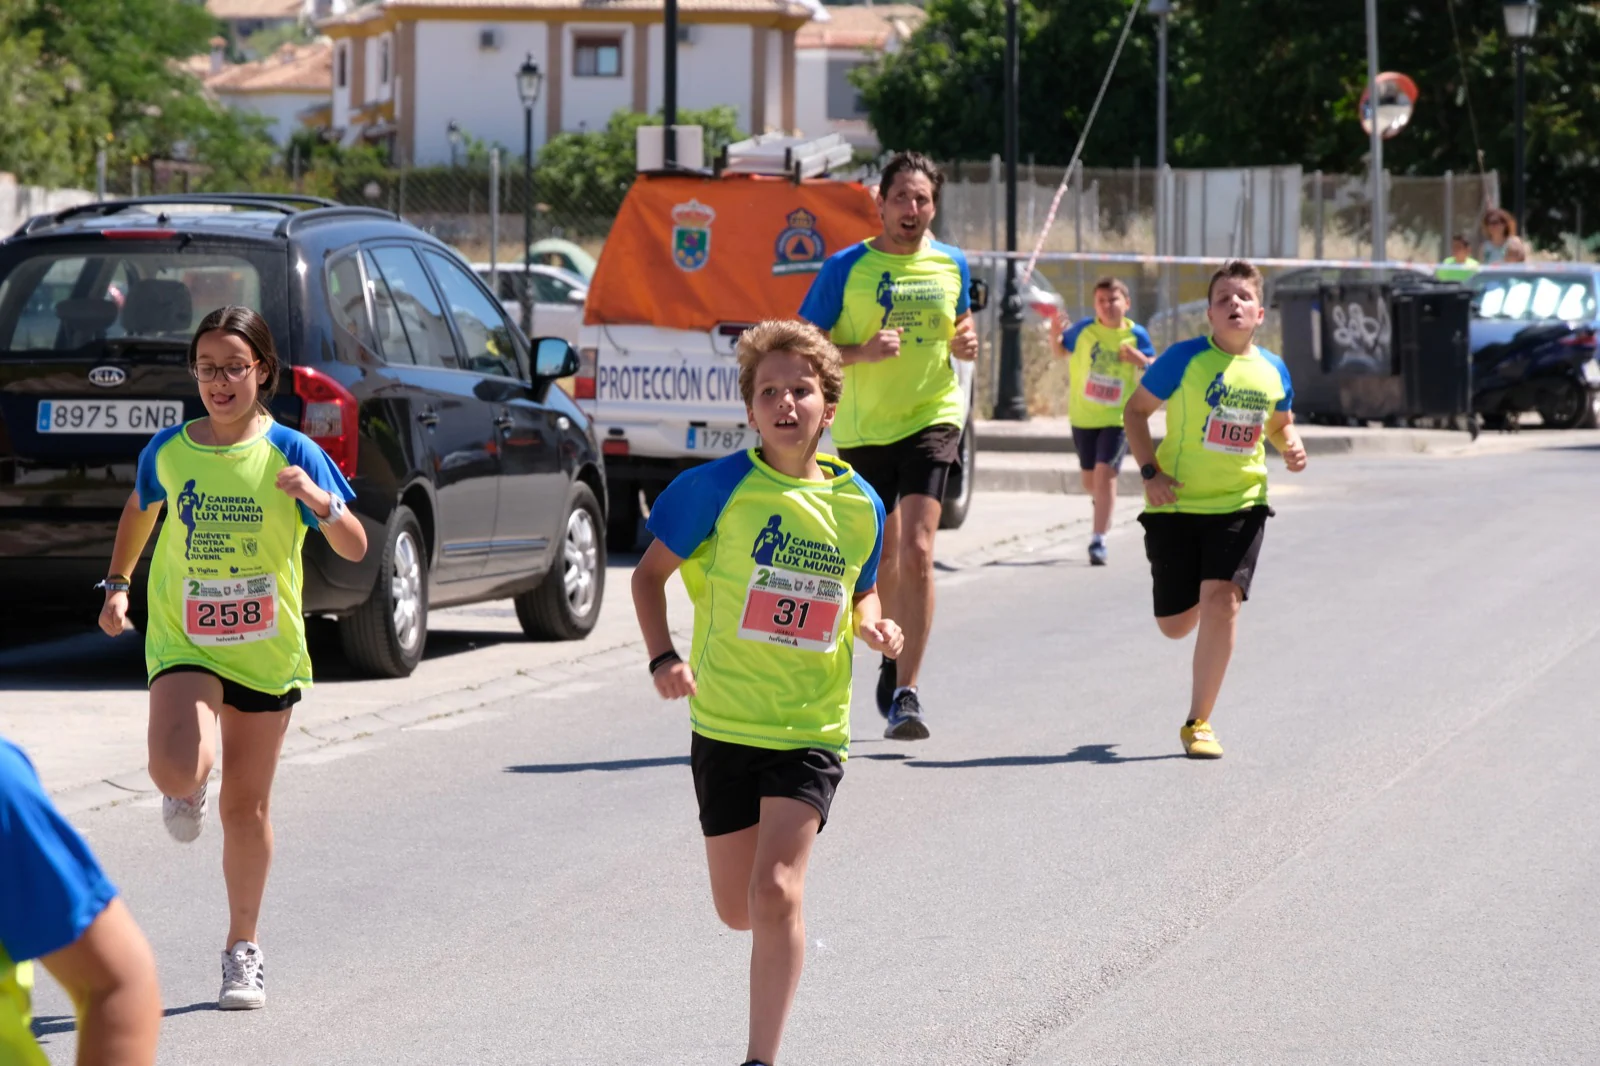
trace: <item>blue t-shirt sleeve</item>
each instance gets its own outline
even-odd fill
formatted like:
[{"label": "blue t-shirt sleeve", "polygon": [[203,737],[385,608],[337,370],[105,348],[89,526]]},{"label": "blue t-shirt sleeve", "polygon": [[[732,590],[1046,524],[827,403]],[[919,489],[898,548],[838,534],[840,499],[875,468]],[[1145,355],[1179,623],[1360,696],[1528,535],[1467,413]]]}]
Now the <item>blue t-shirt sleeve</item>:
[{"label": "blue t-shirt sleeve", "polygon": [[855,590],[855,595],[861,595],[872,590],[877,583],[883,540],[883,530],[886,519],[885,508],[880,498],[871,485],[858,475],[855,482],[873,506],[876,519],[876,535],[873,547],[859,574]]},{"label": "blue t-shirt sleeve", "polygon": [[27,757],[11,743],[0,739],[0,870],[0,943],[13,961],[36,959],[74,944],[117,894],[82,838],[52,805]]},{"label": "blue t-shirt sleeve", "polygon": [[1064,332],[1061,339],[1062,347],[1069,352],[1073,351],[1082,332],[1093,322],[1093,318],[1085,318],[1068,327]]},{"label": "blue t-shirt sleeve", "polygon": [[160,431],[148,442],[139,455],[136,474],[136,488],[139,498],[141,510],[148,510],[153,504],[165,501],[167,493],[159,480],[157,469],[157,456],[160,450],[184,429],[181,425]]},{"label": "blue t-shirt sleeve", "polygon": [[1174,345],[1158,357],[1144,373],[1141,386],[1162,401],[1169,399],[1179,386],[1192,358],[1209,343],[1205,337]]},{"label": "blue t-shirt sleeve", "polygon": [[813,282],[799,310],[800,317],[825,331],[833,329],[842,313],[845,284],[852,264],[836,254],[825,261]]},{"label": "blue t-shirt sleeve", "polygon": [[1151,337],[1145,327],[1137,324],[1133,326],[1132,331],[1135,347],[1147,357],[1154,358],[1156,354]]},{"label": "blue t-shirt sleeve", "polygon": [[1277,354],[1263,350],[1262,354],[1273,364],[1279,373],[1284,391],[1284,397],[1276,404],[1275,411],[1291,411],[1294,394],[1290,373],[1285,363]]},{"label": "blue t-shirt sleeve", "polygon": [[753,468],[748,453],[738,452],[717,461],[680,473],[661,493],[652,507],[646,525],[650,533],[679,558],[687,559],[713,533],[717,521],[733,493]]},{"label": "blue t-shirt sleeve", "polygon": [[957,265],[960,273],[960,290],[955,311],[957,317],[967,313],[970,309],[971,280],[969,263],[963,251],[953,246],[945,246],[948,253]]},{"label": "blue t-shirt sleeve", "polygon": [[[272,442],[290,465],[297,466],[304,470],[321,489],[348,502],[355,498],[355,491],[322,447],[302,433],[281,425],[275,425],[268,431]],[[304,502],[299,502],[298,507],[305,526],[315,528],[318,524],[317,517]]]}]

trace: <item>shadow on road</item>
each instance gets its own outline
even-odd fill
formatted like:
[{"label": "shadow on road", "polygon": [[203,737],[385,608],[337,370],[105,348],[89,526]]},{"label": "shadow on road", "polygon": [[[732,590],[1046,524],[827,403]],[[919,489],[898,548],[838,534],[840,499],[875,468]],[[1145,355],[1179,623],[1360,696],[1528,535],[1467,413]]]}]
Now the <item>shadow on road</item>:
[{"label": "shadow on road", "polygon": [[911,759],[904,764],[917,768],[985,768],[1054,765],[1073,763],[1087,763],[1101,765],[1115,765],[1138,762],[1187,758],[1180,754],[1124,757],[1116,753],[1114,744],[1080,745],[1066,754],[1052,755],[1001,756],[952,761],[927,761]]},{"label": "shadow on road", "polygon": [[[32,1034],[37,1038],[77,1031],[76,1019],[71,1016],[35,1016],[32,1021]],[[198,1012],[215,1012],[220,1011],[215,1001],[204,1001],[191,1004],[187,1006],[166,1008],[163,1012],[163,1017],[171,1017]]]},{"label": "shadow on road", "polygon": [[539,764],[508,766],[505,772],[527,774],[552,774],[575,773],[587,771],[607,772],[683,765],[690,765],[689,755],[667,757],[630,759],[577,763]]}]

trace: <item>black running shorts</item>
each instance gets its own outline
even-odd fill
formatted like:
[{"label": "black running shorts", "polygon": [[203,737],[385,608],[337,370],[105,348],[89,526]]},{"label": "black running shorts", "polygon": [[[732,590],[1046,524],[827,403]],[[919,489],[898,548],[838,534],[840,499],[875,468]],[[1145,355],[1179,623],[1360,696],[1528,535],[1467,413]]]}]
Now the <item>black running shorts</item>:
[{"label": "black running shorts", "polygon": [[222,687],[222,702],[242,712],[255,713],[287,710],[300,701],[303,692],[298,688],[292,688],[282,695],[276,695],[249,688],[225,678],[202,666],[185,664],[171,667],[161,671],[150,679],[151,685],[162,676],[183,672],[203,673],[218,678]]},{"label": "black running shorts", "polygon": [[958,426],[938,425],[923,429],[891,444],[840,448],[839,454],[874,490],[883,502],[886,513],[893,512],[900,497],[922,494],[942,501],[950,468],[958,458],[962,430]]},{"label": "black running shorts", "polygon": [[1266,520],[1274,513],[1265,505],[1227,514],[1145,513],[1138,518],[1145,530],[1145,545],[1152,572],[1155,616],[1168,617],[1184,613],[1199,602],[1201,583],[1206,580],[1232,581],[1247,600],[1264,537]]},{"label": "black running shorts", "polygon": [[715,740],[694,732],[691,745],[691,764],[703,834],[708,837],[735,832],[757,824],[760,818],[760,802],[763,797],[781,797],[799,800],[816,808],[821,817],[819,832],[826,823],[834,794],[844,772],[839,756],[822,748],[773,750]]}]

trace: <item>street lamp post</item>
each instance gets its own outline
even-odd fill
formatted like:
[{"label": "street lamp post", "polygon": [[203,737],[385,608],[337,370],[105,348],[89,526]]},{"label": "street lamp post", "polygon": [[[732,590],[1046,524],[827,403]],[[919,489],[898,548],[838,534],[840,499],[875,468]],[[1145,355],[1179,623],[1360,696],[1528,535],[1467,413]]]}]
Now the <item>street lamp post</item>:
[{"label": "street lamp post", "polygon": [[1156,167],[1158,176],[1166,165],[1167,137],[1168,23],[1172,8],[1172,0],[1148,0],[1147,12],[1156,17],[1158,25],[1158,52],[1157,63],[1158,85]]},{"label": "street lamp post", "polygon": [[1536,0],[1509,0],[1504,5],[1503,10],[1508,36],[1512,39],[1515,62],[1515,123],[1514,186],[1514,213],[1519,227],[1526,227],[1525,172],[1526,131],[1525,126],[1526,91],[1525,86],[1525,58],[1528,41],[1536,30],[1538,7]]},{"label": "street lamp post", "polygon": [[1023,390],[1021,347],[1022,303],[1019,291],[1015,255],[1017,248],[1017,160],[1019,149],[1018,124],[1018,0],[1006,0],[1006,26],[1004,88],[1004,111],[1006,230],[1007,251],[1005,291],[1001,307],[1001,341],[999,375],[994,415],[996,419],[1021,421],[1028,418]]},{"label": "street lamp post", "polygon": [[542,75],[538,65],[533,62],[530,53],[517,73],[518,92],[525,112],[524,197],[524,246],[522,283],[520,287],[522,328],[525,334],[531,333],[532,307],[530,277],[532,234],[532,221],[534,208],[532,159],[533,155],[533,111],[540,92]]},{"label": "street lamp post", "polygon": [[1371,260],[1375,262],[1387,261],[1386,247],[1387,225],[1383,162],[1383,132],[1377,115],[1380,96],[1376,0],[1366,0],[1367,53],[1369,73],[1369,98],[1372,111],[1370,137],[1370,181],[1372,236]]},{"label": "street lamp post", "polygon": [[452,168],[456,167],[458,162],[458,151],[462,141],[462,132],[457,122],[452,119],[447,126],[447,136],[450,146]]}]

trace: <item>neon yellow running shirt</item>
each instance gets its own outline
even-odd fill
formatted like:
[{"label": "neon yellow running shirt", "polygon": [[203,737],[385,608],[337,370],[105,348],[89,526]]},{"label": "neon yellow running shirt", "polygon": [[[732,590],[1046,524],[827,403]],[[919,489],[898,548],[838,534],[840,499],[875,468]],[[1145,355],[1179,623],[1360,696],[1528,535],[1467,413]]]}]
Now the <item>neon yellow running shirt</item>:
[{"label": "neon yellow running shirt", "polygon": [[1119,353],[1123,343],[1131,344],[1148,357],[1155,357],[1153,345],[1146,329],[1126,317],[1118,330],[1107,327],[1091,317],[1074,324],[1064,332],[1061,344],[1070,355],[1069,366],[1070,388],[1068,410],[1070,425],[1083,429],[1123,427],[1124,408],[1138,385],[1142,370],[1122,360]]},{"label": "neon yellow running shirt", "polygon": [[966,415],[965,396],[951,361],[950,345],[956,320],[968,310],[970,277],[965,254],[953,246],[933,241],[912,255],[889,255],[864,242],[842,250],[826,260],[799,310],[800,317],[829,332],[836,345],[863,345],[882,329],[902,329],[900,355],[874,363],[857,363],[844,367],[844,390],[830,434],[840,448],[891,444],[935,425],[963,426]]},{"label": "neon yellow running shirt", "polygon": [[288,466],[299,466],[325,491],[350,501],[355,493],[327,454],[311,438],[274,422],[260,435],[230,447],[203,446],[192,441],[188,431],[193,422],[158,433],[141,453],[136,484],[142,510],[164,500],[170,509],[153,554],[147,597],[149,619],[145,646],[148,677],[178,665],[196,665],[251,689],[277,695],[312,684],[312,674],[301,611],[302,573],[301,552],[307,529],[317,524],[314,513],[275,486],[276,475]]},{"label": "neon yellow running shirt", "polygon": [[789,477],[771,468],[751,449],[681,473],[662,493],[650,513],[648,528],[669,550],[685,560],[680,572],[694,604],[694,637],[688,662],[696,677],[697,694],[689,699],[693,731],[712,739],[766,749],[824,748],[844,756],[848,751],[855,597],[876,587],[885,508],[873,490],[840,459],[818,456],[828,480],[812,482]]},{"label": "neon yellow running shirt", "polygon": [[1208,335],[1173,345],[1145,371],[1141,386],[1167,405],[1166,433],[1157,450],[1157,462],[1161,470],[1180,482],[1175,505],[1145,508],[1152,512],[1224,514],[1267,503],[1267,470],[1265,458],[1265,425],[1275,411],[1289,411],[1294,395],[1288,369],[1277,355],[1254,346],[1244,355],[1234,356],[1217,348]]}]

